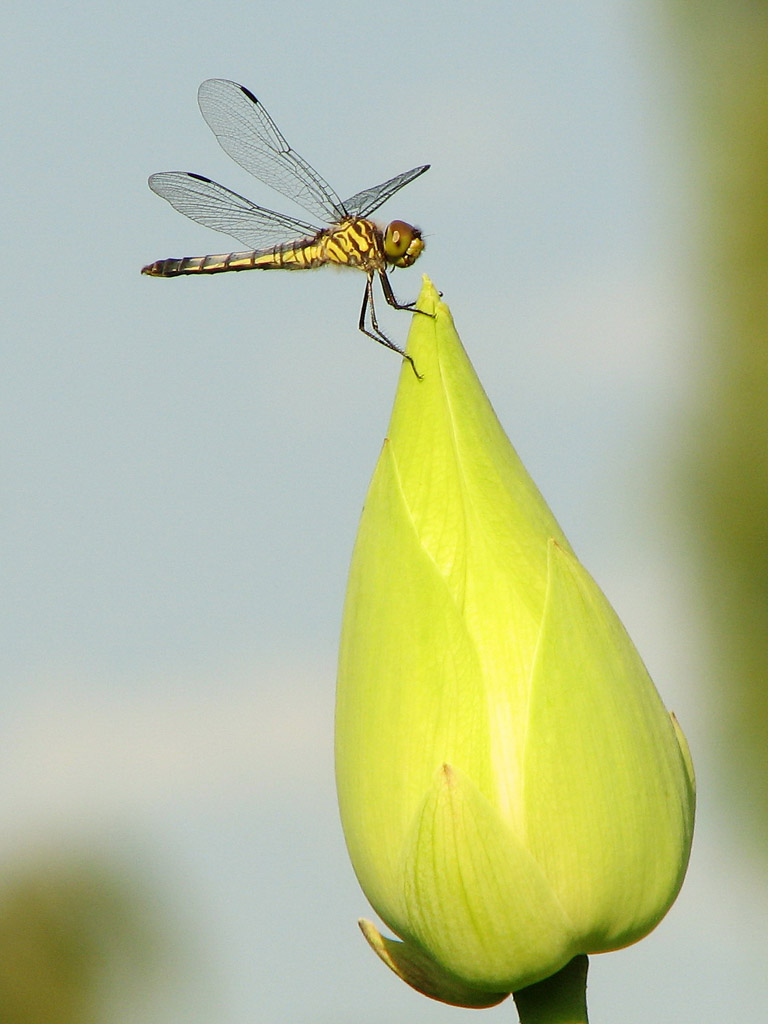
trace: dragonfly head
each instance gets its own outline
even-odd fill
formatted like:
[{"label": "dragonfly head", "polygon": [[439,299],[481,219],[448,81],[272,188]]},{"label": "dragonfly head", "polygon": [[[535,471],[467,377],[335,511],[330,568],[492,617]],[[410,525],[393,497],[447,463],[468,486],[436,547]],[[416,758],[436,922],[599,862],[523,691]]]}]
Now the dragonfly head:
[{"label": "dragonfly head", "polygon": [[408,267],[412,265],[424,249],[424,243],[419,229],[405,222],[397,220],[389,224],[384,233],[384,249],[387,261],[397,267]]}]

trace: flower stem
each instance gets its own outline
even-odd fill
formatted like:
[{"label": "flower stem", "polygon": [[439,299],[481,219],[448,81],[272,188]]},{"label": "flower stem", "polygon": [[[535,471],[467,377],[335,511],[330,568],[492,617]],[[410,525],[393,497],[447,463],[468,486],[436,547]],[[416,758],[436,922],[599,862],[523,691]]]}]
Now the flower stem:
[{"label": "flower stem", "polygon": [[586,956],[580,954],[554,975],[513,994],[519,1016],[520,1024],[588,1024],[586,1000],[586,984],[588,961]]}]

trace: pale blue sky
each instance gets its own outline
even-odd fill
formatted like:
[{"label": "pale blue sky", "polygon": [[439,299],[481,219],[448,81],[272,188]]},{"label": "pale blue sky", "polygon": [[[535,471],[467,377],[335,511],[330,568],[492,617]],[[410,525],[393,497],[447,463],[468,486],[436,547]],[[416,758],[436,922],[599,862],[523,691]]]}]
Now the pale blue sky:
[{"label": "pale blue sky", "polygon": [[[226,158],[198,113],[195,90],[207,76],[239,80],[259,96],[294,146],[345,196],[424,161],[433,167],[381,211],[420,224],[428,245],[417,267],[394,275],[398,296],[413,298],[425,272],[445,294],[460,333],[506,429],[581,557],[615,605],[691,741],[702,787],[702,806],[690,878],[677,905],[655,934],[629,951],[593,959],[589,999],[593,1021],[719,1023],[765,1001],[766,901],[715,798],[710,697],[673,497],[668,494],[681,421],[699,370],[688,239],[695,216],[677,57],[649,5],[610,0],[583,3],[202,4],[131,4],[22,7],[6,18],[3,42],[4,223],[2,424],[3,460],[2,564],[6,599],[0,655],[0,863],[39,843],[127,852],[182,918],[199,972],[150,1016],[157,1024],[367,1020],[371,1024],[477,1020],[414,995],[374,960],[354,923],[368,909],[346,860],[334,803],[331,752],[335,655],[347,567],[361,505],[386,426],[399,360],[356,332],[363,275],[326,272],[159,281],[140,277],[140,266],[157,258],[227,251],[227,239],[188,222],[147,189],[152,171],[184,169],[208,175],[255,200],[302,216]],[[381,318],[392,337],[404,342],[409,318],[386,310]],[[488,1012],[490,1020],[514,1020],[512,1003]]]}]

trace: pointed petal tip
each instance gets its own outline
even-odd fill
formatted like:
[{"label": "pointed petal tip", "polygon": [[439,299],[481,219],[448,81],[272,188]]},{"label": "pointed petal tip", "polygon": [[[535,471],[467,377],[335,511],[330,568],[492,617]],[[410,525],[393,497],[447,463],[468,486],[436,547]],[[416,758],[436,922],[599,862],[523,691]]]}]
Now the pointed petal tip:
[{"label": "pointed petal tip", "polygon": [[434,284],[425,273],[422,277],[422,287],[417,302],[418,308],[427,313],[434,315],[436,308],[441,301],[442,293],[437,290]]},{"label": "pointed petal tip", "polygon": [[696,780],[692,757],[688,743],[677,718],[674,712],[670,711],[669,714],[674,730],[688,779],[692,803],[695,804],[696,794]]},{"label": "pointed petal tip", "polygon": [[403,941],[386,939],[372,923],[365,919],[359,919],[358,924],[370,946],[383,962],[399,977],[414,989],[431,998],[448,1004],[470,1008],[486,1008],[497,1005],[508,997],[509,993],[495,993],[482,991],[465,985],[458,979],[444,971],[420,949]]}]

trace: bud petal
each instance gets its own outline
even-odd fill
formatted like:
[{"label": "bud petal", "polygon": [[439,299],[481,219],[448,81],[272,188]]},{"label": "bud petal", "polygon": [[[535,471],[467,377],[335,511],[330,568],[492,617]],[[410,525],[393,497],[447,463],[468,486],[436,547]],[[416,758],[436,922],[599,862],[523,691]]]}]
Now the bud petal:
[{"label": "bud petal", "polygon": [[413,831],[406,841],[403,873],[406,909],[411,934],[422,947],[429,949],[440,963],[471,983],[508,991],[541,978],[542,962],[560,966],[572,957],[576,938],[552,888],[532,856],[469,778],[447,764],[442,766],[415,817]]},{"label": "bud petal", "polygon": [[[602,592],[574,557],[551,541],[549,587],[532,681],[529,729],[537,741],[528,745],[524,772],[527,837],[530,850],[553,883],[570,918],[582,925],[586,953],[626,946],[649,932],[665,913],[682,884],[692,837],[692,778],[675,729],[632,642]],[[557,807],[552,806],[552,795],[557,794]]]}]

